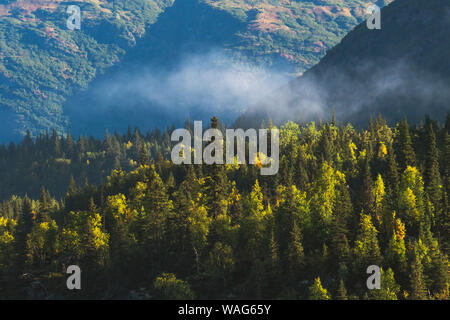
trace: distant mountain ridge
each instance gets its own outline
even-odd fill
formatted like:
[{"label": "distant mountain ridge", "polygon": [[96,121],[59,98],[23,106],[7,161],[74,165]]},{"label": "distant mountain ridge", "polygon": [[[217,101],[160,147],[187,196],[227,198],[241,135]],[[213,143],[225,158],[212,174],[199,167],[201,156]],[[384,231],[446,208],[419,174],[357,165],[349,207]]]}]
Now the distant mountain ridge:
[{"label": "distant mountain ridge", "polygon": [[[55,129],[61,133],[80,123],[71,120],[63,106],[71,103],[71,97],[90,87],[93,80],[114,66],[119,65],[127,52],[147,34],[151,40],[160,39],[158,43],[167,45],[159,56],[152,56],[153,61],[166,61],[166,54],[174,59],[173,53],[180,48],[199,47],[198,43],[212,43],[224,50],[236,60],[293,74],[303,72],[312,66],[352,28],[364,19],[364,7],[371,1],[361,0],[296,1],[192,0],[154,0],[104,1],[88,0],[69,2],[57,0],[3,1],[0,6],[0,117],[5,124],[0,130],[0,140],[5,141],[16,139],[29,130],[35,135],[42,131]],[[152,34],[152,27],[162,13],[172,8],[183,7],[186,11],[166,29],[159,29],[160,34]],[[69,31],[66,27],[68,4],[80,5],[82,12],[82,28],[78,31]],[[224,13],[217,15],[226,19],[212,21],[206,14],[213,10]],[[240,27],[232,31],[229,22]],[[380,6],[391,1],[376,1]],[[178,116],[184,118],[182,111]]]},{"label": "distant mountain ridge", "polygon": [[281,89],[270,94],[240,117],[236,123],[237,126],[254,126],[270,118],[275,122],[280,122],[288,119],[302,122],[317,119],[330,119],[334,107],[338,119],[343,121],[366,122],[370,116],[374,117],[379,113],[391,121],[398,120],[406,116],[412,121],[419,121],[426,113],[436,119],[443,119],[450,110],[450,56],[446,53],[450,52],[450,0],[398,0],[381,10],[382,30],[369,30],[364,22],[353,30],[316,65],[300,77]]}]

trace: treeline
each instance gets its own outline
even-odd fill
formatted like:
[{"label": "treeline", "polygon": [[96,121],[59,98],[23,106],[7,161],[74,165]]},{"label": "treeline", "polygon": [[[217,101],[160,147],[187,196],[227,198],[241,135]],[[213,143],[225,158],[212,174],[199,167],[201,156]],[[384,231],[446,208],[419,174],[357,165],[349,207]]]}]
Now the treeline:
[{"label": "treeline", "polygon": [[[380,116],[364,130],[357,130],[350,125],[337,125],[334,120],[330,123],[300,125],[289,122],[280,127],[280,172],[274,176],[261,176],[258,165],[173,165],[169,159],[170,142],[166,134],[138,135],[140,143],[132,142],[130,148],[123,146],[133,139],[133,134],[107,136],[103,142],[87,138],[89,148],[79,152],[78,142],[68,143],[70,136],[32,140],[28,137],[17,147],[2,150],[3,159],[22,154],[22,163],[33,157],[44,159],[84,159],[91,152],[115,154],[120,160],[104,184],[80,186],[72,179],[63,198],[55,200],[44,187],[35,199],[14,196],[0,206],[0,297],[45,298],[176,298],[351,299],[449,299],[449,274],[450,116],[443,126],[427,118],[422,124],[410,127],[405,119],[391,129]],[[67,291],[65,269],[74,263],[82,269],[82,291]],[[381,290],[368,290],[366,268],[375,264],[382,268]],[[124,165],[132,152],[137,164]],[[217,119],[213,119],[211,127],[218,127]],[[21,171],[10,162],[10,168]],[[74,171],[73,176],[79,178],[81,174]]]},{"label": "treeline", "polygon": [[84,186],[88,182],[95,185],[105,182],[107,177],[113,169],[121,168],[127,171],[137,167],[141,156],[144,154],[149,157],[156,158],[170,155],[171,141],[168,128],[162,132],[158,129],[144,134],[136,127],[133,131],[129,128],[126,134],[120,135],[116,132],[112,135],[106,132],[103,140],[85,136],[74,138],[70,132],[64,136],[59,135],[55,132],[42,134],[33,139],[29,131],[20,144],[12,143],[0,146],[0,196],[0,200],[9,199],[12,195],[27,196],[39,198],[41,186],[45,188],[56,198],[64,197],[69,183],[72,178],[77,186]]}]

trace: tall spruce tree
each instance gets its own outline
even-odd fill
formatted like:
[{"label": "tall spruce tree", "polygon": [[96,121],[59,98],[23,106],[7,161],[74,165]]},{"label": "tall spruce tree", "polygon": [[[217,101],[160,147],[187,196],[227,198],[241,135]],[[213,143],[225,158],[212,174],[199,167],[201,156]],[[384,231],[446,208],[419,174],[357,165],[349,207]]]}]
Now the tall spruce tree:
[{"label": "tall spruce tree", "polygon": [[438,230],[441,235],[442,239],[442,244],[444,252],[448,255],[450,254],[450,136],[449,132],[445,132],[444,143],[444,156],[443,165],[444,163],[443,176],[444,193],[443,200],[443,209],[440,216],[438,218]]},{"label": "tall spruce tree", "polygon": [[362,176],[361,177],[361,181],[362,185],[360,199],[360,207],[362,211],[366,214],[373,214],[375,210],[375,201],[372,190],[373,183],[372,178],[370,164],[368,157],[366,157],[363,161],[361,172]]},{"label": "tall spruce tree", "polygon": [[412,143],[409,126],[407,121],[405,117],[405,121],[399,123],[398,128],[399,132],[396,138],[396,151],[399,167],[402,173],[406,168],[408,166],[416,166],[416,159]]},{"label": "tall spruce tree", "polygon": [[31,232],[33,225],[33,221],[32,204],[30,199],[26,195],[23,202],[23,203],[21,212],[17,219],[17,230],[15,240],[15,250],[16,254],[15,269],[16,273],[20,273],[24,271],[26,261],[27,247],[26,243],[28,234]]},{"label": "tall spruce tree", "polygon": [[398,194],[399,182],[399,177],[398,166],[396,160],[394,149],[391,144],[388,147],[388,166],[386,174],[388,204],[389,204],[391,210],[394,211],[396,207]]},{"label": "tall spruce tree", "polygon": [[[226,209],[225,200],[228,193],[228,180],[226,174],[224,165],[216,164],[211,165],[207,166],[207,177],[205,180],[206,189],[208,194],[207,196],[209,213],[214,217],[226,213]],[[211,120],[211,128],[219,130],[219,121],[217,117],[213,117]]]},{"label": "tall spruce tree", "polygon": [[429,199],[433,205],[436,213],[438,213],[441,207],[441,202],[442,196],[440,184],[439,157],[438,150],[436,142],[436,137],[433,128],[433,124],[431,120],[427,118],[426,126],[426,130],[425,143],[426,147],[424,181],[426,191]]},{"label": "tall spruce tree", "polygon": [[345,280],[341,279],[339,285],[339,286],[336,297],[337,300],[348,300],[348,298],[347,291],[345,287],[344,281]]},{"label": "tall spruce tree", "polygon": [[420,260],[419,253],[415,250],[413,262],[411,266],[410,282],[411,290],[410,298],[414,300],[427,300],[427,290],[423,273],[423,268],[422,264]]},{"label": "tall spruce tree", "polygon": [[356,227],[353,231],[355,232],[352,236],[349,231],[351,220],[350,220],[353,215],[353,207],[351,201],[350,194],[347,186],[341,183],[338,187],[334,212],[332,227],[331,256],[335,265],[338,266],[342,262],[346,263],[349,256],[349,238],[354,239],[353,235],[356,234]]}]

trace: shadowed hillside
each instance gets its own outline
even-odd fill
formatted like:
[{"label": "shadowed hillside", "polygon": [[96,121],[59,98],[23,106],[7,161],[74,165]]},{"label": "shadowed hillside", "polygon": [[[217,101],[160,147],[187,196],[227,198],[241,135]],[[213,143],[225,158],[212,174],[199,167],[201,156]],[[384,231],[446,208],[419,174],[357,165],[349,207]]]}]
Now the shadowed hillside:
[{"label": "shadowed hillside", "polygon": [[242,126],[258,125],[262,119],[273,118],[274,122],[286,119],[304,121],[320,118],[330,119],[332,106],[335,108],[338,119],[343,120],[361,121],[380,113],[392,121],[400,119],[406,115],[415,122],[426,114],[440,119],[450,108],[450,60],[448,56],[450,40],[450,2],[443,0],[420,1],[416,0],[398,0],[382,10],[382,30],[369,30],[364,23],[348,34],[339,45],[329,51],[319,64],[281,90],[274,93],[262,103],[256,105],[236,123]]}]

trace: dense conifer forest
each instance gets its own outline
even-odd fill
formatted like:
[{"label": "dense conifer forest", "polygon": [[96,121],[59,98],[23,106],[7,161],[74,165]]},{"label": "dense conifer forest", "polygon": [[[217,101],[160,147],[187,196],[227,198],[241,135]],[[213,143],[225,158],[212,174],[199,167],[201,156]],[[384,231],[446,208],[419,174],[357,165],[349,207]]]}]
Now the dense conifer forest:
[{"label": "dense conifer forest", "polygon": [[[280,127],[280,170],[276,176],[261,176],[258,165],[175,165],[170,161],[171,129],[142,133],[137,128],[124,134],[106,134],[104,140],[52,133],[33,138],[28,134],[19,145],[0,146],[0,196],[3,200],[0,206],[0,298],[107,299],[121,298],[144,299],[449,299],[449,277],[450,115],[442,124],[428,118],[418,125],[409,125],[406,119],[390,127],[382,117],[376,117],[365,129],[335,122],[299,124],[288,122]],[[82,271],[82,290],[69,291],[66,286],[68,265],[79,265]],[[368,290],[366,268],[376,264],[382,268],[382,289]],[[273,130],[273,123],[260,125]],[[192,128],[191,121],[186,121],[186,129]],[[211,126],[225,128],[213,121]]]}]

